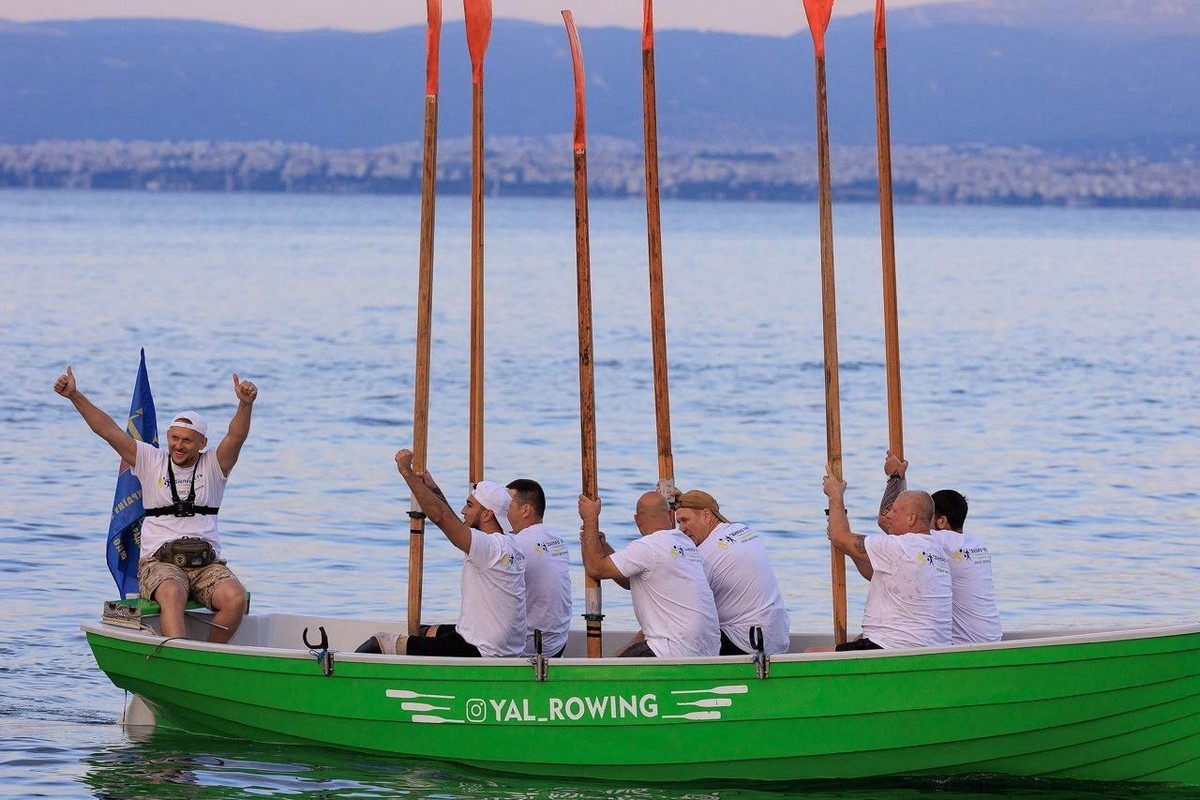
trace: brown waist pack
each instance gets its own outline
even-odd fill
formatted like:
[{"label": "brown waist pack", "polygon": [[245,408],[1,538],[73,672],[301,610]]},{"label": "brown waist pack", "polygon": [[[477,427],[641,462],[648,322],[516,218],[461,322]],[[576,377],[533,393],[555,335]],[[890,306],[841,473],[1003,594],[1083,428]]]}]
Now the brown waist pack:
[{"label": "brown waist pack", "polygon": [[156,560],[183,568],[198,568],[208,566],[216,560],[215,552],[210,542],[198,537],[183,537],[163,544],[153,555]]}]

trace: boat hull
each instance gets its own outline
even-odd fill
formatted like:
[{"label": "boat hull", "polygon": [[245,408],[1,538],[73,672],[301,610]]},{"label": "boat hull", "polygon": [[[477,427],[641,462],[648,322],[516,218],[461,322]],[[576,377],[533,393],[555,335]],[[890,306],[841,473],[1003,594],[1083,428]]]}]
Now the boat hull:
[{"label": "boat hull", "polygon": [[[276,646],[209,645],[98,625],[83,626],[98,664],[117,686],[140,695],[163,721],[189,731],[266,742],[294,742],[463,763],[490,770],[534,775],[647,781],[851,779],[892,775],[953,775],[987,773],[1117,781],[1170,781],[1200,786],[1200,626],[1034,638],[984,646],[855,654],[793,654],[772,658],[766,678],[749,658],[678,660],[565,659],[550,661],[543,678],[523,659],[420,659],[335,653],[331,676],[308,651]],[[326,620],[336,648],[360,637],[346,621]]]}]

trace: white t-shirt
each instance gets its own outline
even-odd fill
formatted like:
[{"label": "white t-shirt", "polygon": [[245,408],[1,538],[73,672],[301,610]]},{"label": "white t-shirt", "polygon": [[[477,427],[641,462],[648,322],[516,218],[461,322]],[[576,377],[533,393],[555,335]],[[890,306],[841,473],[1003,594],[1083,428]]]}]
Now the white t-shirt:
[{"label": "white t-shirt", "polygon": [[525,558],[525,574],[527,621],[528,626],[525,655],[534,655],[533,631],[540,628],[543,638],[543,654],[548,656],[556,653],[566,644],[572,613],[572,596],[568,550],[558,533],[542,522],[523,529],[514,535],[516,545]]},{"label": "white t-shirt", "polygon": [[[140,554],[142,558],[152,557],[162,544],[183,537],[198,537],[209,541],[219,558],[221,549],[216,515],[197,515],[191,517],[159,516],[144,518],[141,531]],[[181,468],[171,465],[175,477],[176,491],[181,500],[187,499],[192,487],[194,467],[195,485],[194,505],[220,508],[227,480],[218,463],[214,447],[200,454],[198,462],[191,467]],[[136,460],[131,473],[141,481],[143,495],[143,507],[147,509],[172,506],[173,502],[168,475],[169,454],[167,450],[156,448],[142,441],[136,441]]]},{"label": "white t-shirt", "polygon": [[954,644],[999,641],[1002,637],[1002,626],[995,599],[991,557],[986,545],[973,534],[946,530],[935,531],[931,534],[942,547],[948,559],[953,589],[953,609],[952,640]]},{"label": "white t-shirt", "polygon": [[650,648],[658,657],[714,656],[720,652],[720,630],[716,608],[699,553],[691,540],[677,530],[662,530],[642,537],[610,556],[617,569],[629,579],[635,615]]},{"label": "white t-shirt", "polygon": [[862,626],[865,637],[886,649],[951,645],[952,591],[949,567],[943,549],[930,534],[907,533],[902,535],[875,534],[864,538],[873,573],[867,596]]},{"label": "white t-shirt", "polygon": [[716,526],[698,547],[705,573],[713,593],[721,630],[729,640],[747,653],[753,652],[749,639],[750,626],[762,626],[764,651],[768,654],[785,653],[789,647],[790,618],[764,546],[755,532],[742,523],[721,523]]},{"label": "white t-shirt", "polygon": [[461,610],[456,629],[465,640],[479,649],[481,655],[491,657],[522,656],[526,638],[525,558],[518,550],[511,534],[488,534],[472,528],[470,549],[464,558],[461,585]]}]

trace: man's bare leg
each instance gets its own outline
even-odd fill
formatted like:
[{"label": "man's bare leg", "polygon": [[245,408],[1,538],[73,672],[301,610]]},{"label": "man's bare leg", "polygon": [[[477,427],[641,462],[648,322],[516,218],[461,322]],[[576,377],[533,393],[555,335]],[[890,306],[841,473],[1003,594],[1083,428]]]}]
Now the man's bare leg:
[{"label": "man's bare leg", "polygon": [[241,623],[246,612],[246,592],[243,585],[235,577],[220,582],[214,591],[211,599],[212,607],[215,613],[212,621],[217,627],[210,627],[208,641],[215,643],[225,643],[232,637]]},{"label": "man's bare leg", "polygon": [[152,599],[160,605],[160,626],[162,636],[172,638],[186,636],[186,625],[184,617],[184,612],[188,596],[188,589],[176,580],[165,580],[154,590]]}]

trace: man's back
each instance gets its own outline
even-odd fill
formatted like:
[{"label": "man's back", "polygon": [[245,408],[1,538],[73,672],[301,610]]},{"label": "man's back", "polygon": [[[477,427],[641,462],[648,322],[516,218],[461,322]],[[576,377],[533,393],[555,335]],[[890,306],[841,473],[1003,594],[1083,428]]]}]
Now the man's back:
[{"label": "man's back", "polygon": [[659,657],[709,656],[718,654],[720,649],[720,630],[716,608],[699,553],[691,540],[677,530],[662,530],[643,536],[609,557],[630,582],[635,614],[651,650]]},{"label": "man's back", "polygon": [[995,600],[991,555],[983,541],[972,534],[945,530],[933,531],[932,536],[942,547],[947,557],[953,588],[953,612],[952,643],[988,642],[999,641],[1002,636],[1002,626]]},{"label": "man's back", "polygon": [[572,612],[572,601],[569,556],[567,548],[558,533],[542,522],[523,529],[514,535],[515,544],[525,558],[525,572],[527,623],[526,655],[534,654],[533,631],[537,629],[543,632],[543,654],[554,655],[566,645]]},{"label": "man's back", "polygon": [[948,563],[941,545],[930,534],[907,533],[898,535],[877,534],[865,537],[865,545],[873,572],[868,592],[862,625],[864,636],[885,649],[910,647],[943,646],[951,644],[952,588]]},{"label": "man's back", "polygon": [[735,646],[748,653],[753,651],[749,639],[749,627],[762,626],[764,651],[770,654],[786,652],[789,646],[790,620],[776,578],[761,540],[753,530],[741,523],[721,523],[711,531],[698,547],[706,575],[713,593],[722,632]]},{"label": "man's back", "polygon": [[470,549],[464,558],[462,577],[462,596],[460,616],[456,629],[466,641],[478,648],[482,656],[521,656],[524,650],[526,635],[525,560],[516,546],[511,535],[500,533],[489,534],[472,528]]}]

